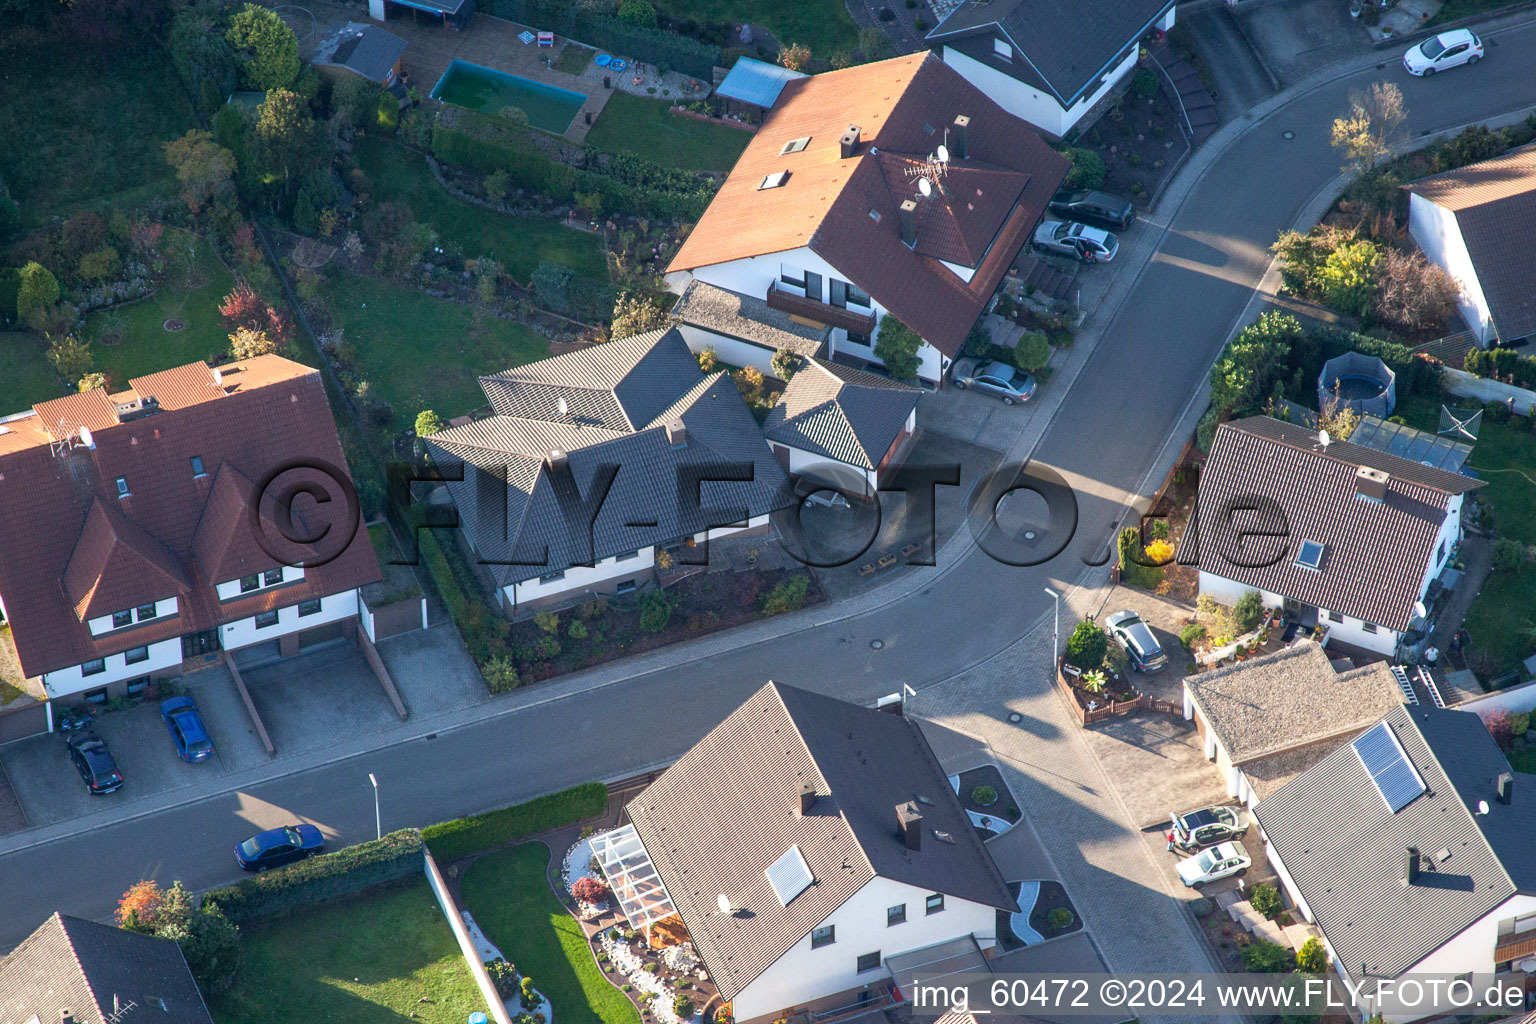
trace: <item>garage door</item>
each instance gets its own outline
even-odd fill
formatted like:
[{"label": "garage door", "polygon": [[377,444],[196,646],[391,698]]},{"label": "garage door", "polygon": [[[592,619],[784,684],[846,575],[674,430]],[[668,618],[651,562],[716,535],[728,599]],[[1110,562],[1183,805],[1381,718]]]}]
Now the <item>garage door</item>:
[{"label": "garage door", "polygon": [[317,627],[299,633],[300,649],[307,649],[323,643],[326,643],[343,638],[343,621],[338,621]]}]

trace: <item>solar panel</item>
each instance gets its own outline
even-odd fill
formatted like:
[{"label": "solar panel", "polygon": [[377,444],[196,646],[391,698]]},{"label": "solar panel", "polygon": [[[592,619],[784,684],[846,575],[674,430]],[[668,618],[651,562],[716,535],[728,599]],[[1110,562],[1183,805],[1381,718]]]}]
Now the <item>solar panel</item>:
[{"label": "solar panel", "polygon": [[1392,814],[1396,813],[1426,790],[1424,783],[1386,722],[1381,722],[1353,741],[1352,747]]},{"label": "solar panel", "polygon": [[1322,544],[1312,541],[1303,541],[1296,560],[1296,564],[1315,571],[1319,569],[1321,561],[1325,548]]},{"label": "solar panel", "polygon": [[813,882],[814,878],[798,846],[792,845],[785,853],[766,869],[765,873],[776,895],[783,906],[788,906],[790,902]]}]

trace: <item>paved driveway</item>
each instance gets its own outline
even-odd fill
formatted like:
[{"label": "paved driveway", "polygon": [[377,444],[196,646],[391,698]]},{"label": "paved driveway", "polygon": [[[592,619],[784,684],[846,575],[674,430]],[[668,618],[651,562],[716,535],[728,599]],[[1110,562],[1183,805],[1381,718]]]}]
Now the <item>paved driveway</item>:
[{"label": "paved driveway", "polygon": [[1371,42],[1365,30],[1349,17],[1347,3],[1342,0],[1250,0],[1237,5],[1232,12],[1283,86],[1293,84],[1309,73],[1335,61],[1370,50]]}]

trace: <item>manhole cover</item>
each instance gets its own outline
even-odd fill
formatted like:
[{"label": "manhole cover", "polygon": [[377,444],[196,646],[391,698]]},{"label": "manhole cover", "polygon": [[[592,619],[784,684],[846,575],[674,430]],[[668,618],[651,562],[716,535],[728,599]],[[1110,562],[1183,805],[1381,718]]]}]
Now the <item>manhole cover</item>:
[{"label": "manhole cover", "polygon": [[1007,716],[1008,723],[1017,724],[1022,721],[1022,715],[1017,712],[1009,712]]},{"label": "manhole cover", "polygon": [[168,332],[178,332],[184,329],[186,325],[183,319],[177,318],[171,318],[164,321],[163,328]]},{"label": "manhole cover", "polygon": [[1287,130],[1282,133],[1282,137],[1287,140],[1291,140],[1295,138],[1295,132],[1291,130]]},{"label": "manhole cover", "polygon": [[871,640],[869,645],[871,649],[878,650],[882,649],[885,645],[883,640],[879,639]]}]

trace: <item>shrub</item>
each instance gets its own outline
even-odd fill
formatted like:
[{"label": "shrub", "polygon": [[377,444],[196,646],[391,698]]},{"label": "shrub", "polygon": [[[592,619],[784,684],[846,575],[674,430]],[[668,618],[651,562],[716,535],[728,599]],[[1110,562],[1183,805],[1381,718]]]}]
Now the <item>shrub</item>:
[{"label": "shrub", "polygon": [[1308,937],[1297,952],[1297,970],[1307,973],[1321,975],[1327,971],[1329,962],[1326,950],[1316,937]]},{"label": "shrub", "polygon": [[1250,894],[1250,903],[1255,911],[1262,914],[1267,918],[1273,918],[1283,907],[1278,890],[1274,887],[1263,882],[1252,887]]},{"label": "shrub", "polygon": [[1502,709],[1495,709],[1482,715],[1483,723],[1492,737],[1501,749],[1507,750],[1511,746],[1512,738],[1512,727],[1511,716]]},{"label": "shrub", "polygon": [[600,879],[589,876],[584,876],[578,880],[572,888],[572,894],[580,902],[598,906],[610,898],[610,890],[607,884]]},{"label": "shrub", "polygon": [[692,1000],[685,995],[679,994],[674,997],[672,1007],[674,1012],[678,1018],[685,1021],[691,1018],[694,1012],[694,1006]]},{"label": "shrub", "polygon": [[1047,364],[1052,354],[1052,350],[1049,340],[1044,333],[1026,331],[1019,339],[1013,354],[1013,361],[1019,368],[1027,370],[1037,370]]},{"label": "shrub", "polygon": [[1196,917],[1203,918],[1209,915],[1214,910],[1214,903],[1209,899],[1202,896],[1191,901],[1188,905],[1190,910]]},{"label": "shrub", "polygon": [[922,340],[916,331],[891,314],[886,314],[879,320],[878,331],[873,353],[892,376],[900,380],[911,380],[915,378],[919,364],[918,355]]},{"label": "shrub", "polygon": [[1499,538],[1494,545],[1492,555],[1492,566],[1495,571],[1506,572],[1513,572],[1518,570],[1526,560],[1526,550],[1524,545],[1517,541],[1509,538]]},{"label": "shrub", "polygon": [[986,785],[978,785],[971,790],[970,795],[971,802],[984,807],[990,806],[997,801],[998,795],[994,787]]},{"label": "shrub", "polygon": [[15,311],[23,318],[28,318],[35,312],[51,306],[60,299],[60,287],[54,274],[39,263],[34,261],[26,264],[18,272],[18,287]]},{"label": "shrub", "polygon": [[77,381],[90,371],[92,357],[90,343],[71,334],[54,340],[50,345],[46,355],[49,362],[65,381]]},{"label": "shrub", "polygon": [[503,655],[496,655],[484,661],[479,667],[490,693],[504,693],[518,688],[522,683],[516,665],[510,657]]},{"label": "shrub", "polygon": [[620,339],[664,327],[668,324],[668,316],[655,303],[641,296],[626,292],[619,295],[612,311],[611,332],[613,339]]},{"label": "shrub", "polygon": [[238,53],[241,60],[240,72],[243,83],[251,90],[266,91],[287,87],[300,75],[299,42],[292,30],[272,11],[252,3],[248,3],[232,17],[226,37],[227,41]]},{"label": "shrub", "polygon": [[1317,281],[1323,300],[1332,307],[1357,316],[1365,316],[1374,309],[1378,292],[1378,265],[1382,259],[1381,250],[1372,241],[1362,239],[1341,244],[1327,255],[1317,273]]},{"label": "shrub", "polygon": [[718,364],[718,357],[714,349],[710,347],[706,347],[697,353],[696,357],[702,372],[708,374],[713,372]]},{"label": "shrub", "polygon": [[1065,150],[1063,154],[1071,164],[1065,180],[1065,187],[1074,188],[1098,189],[1103,187],[1108,171],[1106,164],[1098,154],[1088,149],[1073,147]]},{"label": "shrub", "polygon": [[567,628],[567,634],[571,639],[580,641],[588,638],[590,634],[588,626],[583,622],[579,620],[573,620]]},{"label": "shrub", "polygon": [[1443,269],[1429,262],[1421,252],[1404,253],[1394,248],[1387,250],[1378,267],[1376,314],[1380,319],[1404,331],[1415,332],[1438,330],[1454,312],[1459,288]]},{"label": "shrub", "polygon": [[1108,644],[1108,638],[1104,630],[1093,622],[1085,620],[1079,622],[1069,636],[1066,647],[1068,660],[1080,667],[1089,668],[1096,667],[1102,663]]},{"label": "shrub", "polygon": [[1243,947],[1241,953],[1244,966],[1248,971],[1266,973],[1277,973],[1289,971],[1294,967],[1294,958],[1291,950],[1265,940],[1257,940]]},{"label": "shrub", "polygon": [[557,634],[559,630],[559,618],[558,613],[549,611],[540,611],[534,615],[533,620],[538,628],[546,634],[551,635]]},{"label": "shrub", "polygon": [[1133,74],[1130,89],[1133,94],[1142,99],[1150,99],[1157,93],[1159,84],[1155,72],[1147,68],[1140,68]]},{"label": "shrub", "polygon": [[1188,649],[1193,649],[1196,643],[1205,638],[1206,634],[1205,627],[1197,623],[1189,623],[1180,630],[1179,635],[1180,642]]},{"label": "shrub", "polygon": [[77,269],[80,277],[91,282],[107,281],[115,279],[121,271],[121,261],[117,250],[108,245],[81,256]]},{"label": "shrub", "polygon": [[498,994],[505,999],[518,994],[518,978],[515,967],[503,958],[499,957],[484,964]]},{"label": "shrub", "polygon": [[209,892],[204,897],[204,903],[219,907],[232,923],[239,924],[291,911],[307,905],[347,896],[377,885],[422,872],[422,834],[413,828],[387,834],[381,839],[358,844],[315,857]]},{"label": "shrub", "polygon": [[1174,545],[1166,539],[1156,539],[1146,546],[1145,553],[1148,561],[1153,563],[1164,564],[1172,561],[1175,553]]},{"label": "shrub", "polygon": [[617,15],[620,20],[630,25],[653,29],[657,28],[657,12],[650,0],[622,0],[617,9]]},{"label": "shrub", "polygon": [[1256,590],[1247,590],[1237,601],[1233,607],[1233,613],[1240,631],[1245,633],[1255,629],[1266,615],[1261,593]]},{"label": "shrub", "polygon": [[1518,712],[1511,714],[1510,718],[1511,734],[1517,737],[1524,736],[1527,732],[1530,726],[1531,716],[1530,712]]},{"label": "shrub", "polygon": [[1053,931],[1059,932],[1070,926],[1074,920],[1074,916],[1070,910],[1064,907],[1059,907],[1051,909],[1047,916],[1047,921]]},{"label": "shrub", "polygon": [[1286,384],[1298,375],[1292,356],[1293,348],[1302,342],[1304,336],[1301,324],[1292,315],[1267,311],[1254,323],[1242,329],[1224,349],[1211,370],[1211,403],[1218,414],[1239,417],[1262,413],[1271,398],[1284,393]]},{"label": "shrub", "polygon": [[535,991],[531,977],[525,975],[522,979],[520,987],[520,1005],[525,1010],[530,1011],[540,1006],[543,1001],[542,997]]},{"label": "shrub", "polygon": [[788,348],[778,348],[771,359],[771,367],[775,375],[786,382],[790,380],[799,366],[799,356],[792,350]]},{"label": "shrub", "polygon": [[755,403],[760,398],[765,376],[755,367],[749,366],[743,368],[732,375],[735,384],[744,401],[750,404]]},{"label": "shrub", "polygon": [[640,597],[640,608],[639,625],[642,630],[652,633],[660,633],[668,626],[673,610],[673,606],[665,594],[659,590],[649,590]]},{"label": "shrub", "polygon": [[473,853],[507,844],[523,837],[601,814],[607,807],[607,789],[599,782],[589,782],[517,805],[429,826],[420,831],[427,845],[437,859],[451,860]]},{"label": "shrub", "polygon": [[797,43],[791,43],[781,48],[777,58],[780,65],[792,71],[805,71],[811,60],[811,52],[808,46]]},{"label": "shrub", "polygon": [[801,610],[805,605],[809,584],[809,577],[805,575],[797,575],[774,587],[763,599],[762,610],[766,616]]}]

